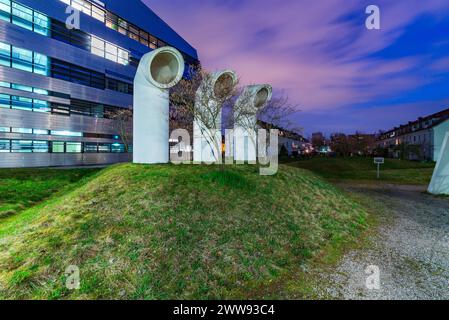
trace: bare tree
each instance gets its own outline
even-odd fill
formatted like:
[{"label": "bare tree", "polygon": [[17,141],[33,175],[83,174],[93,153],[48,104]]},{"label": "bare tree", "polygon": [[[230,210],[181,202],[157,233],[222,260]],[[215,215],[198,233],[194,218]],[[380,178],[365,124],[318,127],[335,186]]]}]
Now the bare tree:
[{"label": "bare tree", "polygon": [[289,131],[298,133],[299,134],[303,132],[303,128],[298,126],[296,122],[291,118],[296,114],[301,111],[298,105],[291,103],[289,97],[285,94],[281,94],[272,98],[272,100],[258,111],[257,118],[262,122],[265,129],[269,130],[277,128],[282,128]]},{"label": "bare tree", "polygon": [[[170,99],[171,105],[175,107],[178,121],[185,122],[192,120],[198,123],[202,134],[214,153],[221,150],[221,141],[216,141],[217,133],[221,138],[222,116],[222,112],[224,107],[231,104],[233,98],[238,90],[238,82],[226,73],[218,79],[216,74],[206,71],[200,67],[194,67],[190,69],[188,77],[180,81],[171,91]],[[221,154],[213,154],[217,160],[221,160]]]},{"label": "bare tree", "polygon": [[106,116],[113,121],[113,125],[115,130],[117,130],[125,149],[125,153],[130,151],[130,147],[132,140],[132,124],[133,114],[132,107],[128,107],[130,108],[125,108],[113,111],[106,112]]},{"label": "bare tree", "polygon": [[[299,111],[298,106],[290,103],[288,96],[282,94],[271,99],[270,103],[259,105],[257,101],[253,107],[253,96],[243,88],[239,87],[239,81],[227,77],[221,81],[216,81],[216,75],[205,70],[200,67],[192,67],[187,77],[183,79],[171,90],[170,101],[173,109],[172,113],[176,119],[173,124],[185,126],[193,121],[200,123],[201,132],[212,150],[221,150],[221,145],[217,145],[216,133],[221,133],[222,126],[226,128],[233,128],[236,123],[249,132],[256,132],[260,127],[260,122],[254,120],[254,106],[257,110],[255,117],[264,123],[263,128],[268,130],[281,128],[298,133],[302,131],[295,123],[291,117]],[[233,113],[221,119],[223,111]],[[221,154],[215,157],[221,160]]]}]

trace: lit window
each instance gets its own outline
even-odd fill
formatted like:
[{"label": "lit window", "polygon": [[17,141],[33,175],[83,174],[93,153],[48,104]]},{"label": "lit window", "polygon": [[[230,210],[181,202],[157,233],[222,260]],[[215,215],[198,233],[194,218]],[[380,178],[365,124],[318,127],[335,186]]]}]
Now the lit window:
[{"label": "lit window", "polygon": [[48,17],[42,14],[35,12],[34,13],[34,30],[35,32],[43,35],[48,36],[50,27],[50,21]]},{"label": "lit window", "polygon": [[8,108],[8,110],[11,106],[11,96],[9,95],[4,94],[0,94],[0,108]]},{"label": "lit window", "polygon": [[97,153],[98,151],[97,144],[95,143],[84,143],[84,152],[87,153]]},{"label": "lit window", "polygon": [[98,146],[98,152],[103,153],[109,153],[111,150],[111,145],[109,144],[101,144],[101,142]]},{"label": "lit window", "polygon": [[24,28],[32,31],[33,29],[33,10],[30,9],[26,7],[13,2],[12,5],[12,13],[13,17],[12,19],[12,23]]},{"label": "lit window", "polygon": [[49,94],[48,90],[41,89],[37,88],[33,88],[33,92],[37,94],[45,95],[49,95]]},{"label": "lit window", "polygon": [[32,72],[32,66],[33,56],[32,51],[27,50],[18,48],[16,47],[12,47],[12,58],[13,60],[12,67],[18,69],[30,72]]},{"label": "lit window", "polygon": [[126,65],[129,63],[129,52],[114,45],[92,35],[91,40],[91,53],[121,64]]},{"label": "lit window", "polygon": [[123,144],[117,143],[113,143],[111,146],[111,152],[114,153],[123,153],[125,152],[125,148]]},{"label": "lit window", "polygon": [[0,140],[0,151],[1,153],[10,152],[10,140]]},{"label": "lit window", "polygon": [[13,109],[24,110],[28,111],[32,111],[33,108],[32,99],[24,97],[15,96],[11,96],[11,104]]},{"label": "lit window", "polygon": [[11,146],[11,150],[12,152],[23,153],[31,153],[33,149],[33,141],[29,140],[12,140]]},{"label": "lit window", "polygon": [[10,131],[10,127],[0,127],[0,132],[5,133],[5,132],[9,133]]},{"label": "lit window", "polygon": [[55,130],[51,130],[51,135],[64,136],[82,137],[84,135],[80,132],[65,131]]},{"label": "lit window", "polygon": [[64,142],[52,142],[52,152],[55,153],[64,153]]},{"label": "lit window", "polygon": [[49,75],[49,60],[47,56],[34,52],[34,73],[35,73],[43,75]]},{"label": "lit window", "polygon": [[18,84],[11,84],[11,87],[12,89],[24,91],[31,92],[33,91],[33,88],[32,87]]},{"label": "lit window", "polygon": [[81,142],[66,142],[66,152],[69,153],[81,153],[82,151],[82,146]]},{"label": "lit window", "polygon": [[0,18],[1,20],[10,21],[11,5],[11,1],[9,0],[0,0]]},{"label": "lit window", "polygon": [[81,0],[72,0],[71,2],[71,6],[76,9],[80,11],[82,11],[83,7],[83,1]]},{"label": "lit window", "polygon": [[49,145],[48,141],[33,141],[33,152],[43,153],[47,153],[49,150]]},{"label": "lit window", "polygon": [[51,110],[50,105],[49,107],[49,102],[47,101],[36,99],[34,99],[33,102],[33,111],[38,112],[50,112]]},{"label": "lit window", "polygon": [[11,66],[11,46],[7,44],[3,43],[0,42],[0,65],[6,66],[9,67]]},{"label": "lit window", "polygon": [[48,130],[38,129],[33,129],[33,134],[38,135],[48,135]]},{"label": "lit window", "polygon": [[92,17],[102,22],[105,22],[105,11],[95,6],[92,6]]},{"label": "lit window", "polygon": [[104,57],[105,53],[105,42],[102,40],[96,37],[92,36],[91,43],[91,53],[92,53],[99,56]]},{"label": "lit window", "polygon": [[30,128],[12,128],[12,133],[30,134],[32,133],[32,129]]},{"label": "lit window", "polygon": [[127,65],[129,62],[129,52],[126,51],[122,49],[118,48],[118,62],[124,65]]}]

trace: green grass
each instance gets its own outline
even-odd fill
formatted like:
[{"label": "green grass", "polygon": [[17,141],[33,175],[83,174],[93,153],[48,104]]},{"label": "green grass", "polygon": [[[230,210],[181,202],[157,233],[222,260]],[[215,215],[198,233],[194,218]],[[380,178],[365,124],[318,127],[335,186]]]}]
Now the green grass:
[{"label": "green grass", "polygon": [[89,176],[98,171],[98,169],[2,169],[0,172],[0,223],[7,217],[18,213],[56,194],[60,194],[67,191],[72,186],[82,178]]},{"label": "green grass", "polygon": [[[145,166],[126,164],[111,167],[79,184],[78,188],[57,198],[53,197],[47,201],[9,218],[8,225],[0,225],[0,299],[164,299],[261,298],[276,297],[286,291],[284,279],[290,279],[300,273],[301,267],[330,248],[355,239],[366,225],[367,217],[365,210],[338,189],[308,171],[281,165],[277,176],[261,177],[254,166],[228,166],[224,172],[213,166]],[[78,265],[81,275],[81,289],[73,291],[66,289],[64,271],[70,265]]]},{"label": "green grass", "polygon": [[403,160],[385,159],[385,164],[381,166],[381,178],[377,181],[377,167],[374,163],[372,158],[364,158],[360,157],[348,158],[316,158],[292,162],[287,165],[309,170],[324,178],[334,181],[354,180],[368,182],[382,182],[398,184],[429,184],[435,164],[426,162],[415,162]]}]

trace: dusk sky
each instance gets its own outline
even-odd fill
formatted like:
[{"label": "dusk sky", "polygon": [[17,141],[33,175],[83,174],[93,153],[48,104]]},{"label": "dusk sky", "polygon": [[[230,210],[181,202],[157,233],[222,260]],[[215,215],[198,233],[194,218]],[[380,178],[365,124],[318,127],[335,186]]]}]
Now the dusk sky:
[{"label": "dusk sky", "polygon": [[[298,105],[300,110],[295,117],[307,136],[315,131],[332,132],[352,132],[356,130],[371,132],[392,127],[408,121],[449,107],[449,0],[281,0],[144,0],[154,11],[197,49],[203,66],[210,70],[230,68],[236,71],[244,84],[269,83],[273,85],[275,92],[285,91],[293,103]],[[370,3],[379,6],[381,13],[381,30],[367,30],[365,26],[366,15],[365,10]]]}]

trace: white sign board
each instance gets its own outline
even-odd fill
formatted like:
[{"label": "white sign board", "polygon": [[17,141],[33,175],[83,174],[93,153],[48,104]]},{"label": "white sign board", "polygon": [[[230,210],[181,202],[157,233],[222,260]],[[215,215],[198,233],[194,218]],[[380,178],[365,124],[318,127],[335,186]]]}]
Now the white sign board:
[{"label": "white sign board", "polygon": [[375,159],[374,157],[374,163],[377,164],[383,164],[385,163],[385,159],[380,157],[376,157]]}]

